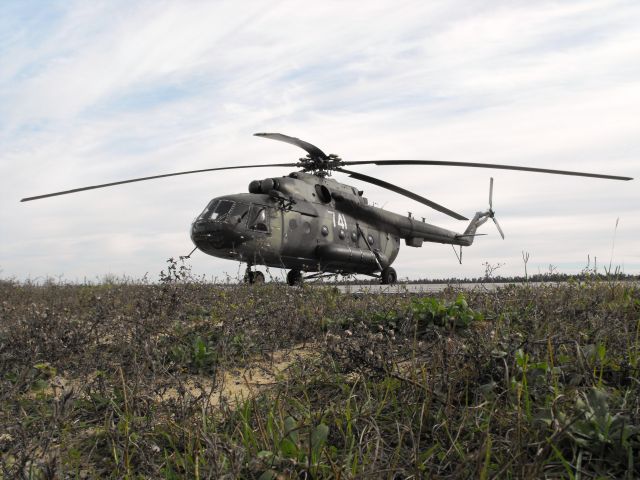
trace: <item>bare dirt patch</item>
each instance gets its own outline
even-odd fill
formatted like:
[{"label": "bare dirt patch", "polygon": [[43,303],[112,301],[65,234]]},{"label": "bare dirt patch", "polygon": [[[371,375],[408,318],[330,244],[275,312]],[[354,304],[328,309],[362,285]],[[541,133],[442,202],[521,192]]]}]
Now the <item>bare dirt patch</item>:
[{"label": "bare dirt patch", "polygon": [[[222,401],[233,406],[260,393],[264,388],[273,385],[286,378],[287,371],[295,362],[310,359],[317,355],[317,344],[303,344],[273,352],[269,358],[255,359],[247,368],[234,368],[222,372],[219,381],[203,375],[189,375],[184,377],[183,388],[193,398],[207,397],[210,406],[218,406]],[[177,387],[171,387],[157,397],[159,401],[178,400],[182,396]]]}]

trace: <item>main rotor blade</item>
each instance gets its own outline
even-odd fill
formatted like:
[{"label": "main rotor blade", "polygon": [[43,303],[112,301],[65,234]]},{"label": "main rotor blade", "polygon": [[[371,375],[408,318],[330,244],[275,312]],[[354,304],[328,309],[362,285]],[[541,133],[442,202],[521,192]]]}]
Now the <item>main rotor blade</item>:
[{"label": "main rotor blade", "polygon": [[468,220],[467,218],[449,209],[414,193],[392,184],[367,175],[340,168],[336,168],[333,170],[340,172],[345,173],[352,177],[384,188],[395,192],[419,202],[459,220]]},{"label": "main rotor blade", "polygon": [[74,193],[89,190],[114,186],[124,184],[175,176],[215,171],[237,169],[257,168],[268,167],[295,167],[299,165],[296,163],[285,163],[281,164],[269,164],[249,165],[225,167],[213,168],[187,171],[143,177],[108,183],[89,186],[51,193],[35,196],[23,198],[19,201],[23,202],[41,199],[56,196]]},{"label": "main rotor blade", "polygon": [[254,136],[262,137],[287,143],[297,146],[302,149],[309,153],[312,158],[319,158],[324,159],[329,158],[322,150],[315,146],[307,142],[297,138],[278,133],[255,133]]},{"label": "main rotor blade", "polygon": [[361,165],[365,164],[386,165],[423,165],[446,166],[485,168],[522,171],[577,176],[627,181],[634,179],[631,177],[572,171],[549,169],[497,164],[490,164],[470,162],[436,161],[438,160],[370,160],[366,161],[346,161],[341,164],[346,165]]}]

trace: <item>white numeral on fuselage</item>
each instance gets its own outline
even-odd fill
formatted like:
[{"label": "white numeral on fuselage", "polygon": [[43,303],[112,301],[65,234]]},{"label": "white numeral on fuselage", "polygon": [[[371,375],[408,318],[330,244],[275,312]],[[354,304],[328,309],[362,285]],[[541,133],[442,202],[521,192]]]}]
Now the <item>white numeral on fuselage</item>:
[{"label": "white numeral on fuselage", "polygon": [[332,220],[333,226],[335,229],[336,225],[344,229],[347,229],[347,222],[345,217],[344,214],[338,213],[337,216],[337,223],[336,220],[336,212],[332,211],[328,211],[332,216]]}]

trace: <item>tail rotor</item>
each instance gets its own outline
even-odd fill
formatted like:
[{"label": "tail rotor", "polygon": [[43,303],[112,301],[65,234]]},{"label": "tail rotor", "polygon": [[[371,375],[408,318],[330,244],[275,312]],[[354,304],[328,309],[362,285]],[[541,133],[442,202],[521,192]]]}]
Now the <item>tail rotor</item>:
[{"label": "tail rotor", "polygon": [[489,204],[488,215],[493,221],[499,233],[504,240],[505,236],[495,216],[495,212],[493,209],[493,204],[492,200],[493,192],[493,186],[494,180],[492,176],[490,179]]}]

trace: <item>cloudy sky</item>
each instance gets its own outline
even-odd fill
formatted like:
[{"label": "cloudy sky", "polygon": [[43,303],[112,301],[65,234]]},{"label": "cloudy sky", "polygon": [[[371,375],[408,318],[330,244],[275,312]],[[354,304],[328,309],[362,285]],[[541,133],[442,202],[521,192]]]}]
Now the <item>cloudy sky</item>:
[{"label": "cloudy sky", "polygon": [[[501,266],[499,274],[523,273],[522,251],[530,252],[529,271],[579,271],[596,256],[600,265],[619,265],[628,273],[640,273],[640,5],[637,1],[514,2],[424,1],[313,2],[275,1],[54,1],[2,0],[0,10],[0,277],[26,279],[94,280],[108,274],[156,279],[167,258],[190,252],[189,224],[213,196],[246,191],[249,180],[287,174],[287,168],[202,174],[128,185],[25,203],[19,198],[70,188],[168,172],[249,163],[295,162],[304,152],[288,145],[252,137],[253,132],[278,132],[302,138],[347,160],[408,158],[500,163],[634,176],[637,180],[626,182],[479,169],[360,167],[360,172],[381,177],[469,216],[487,206],[489,176],[495,176],[494,206],[507,238],[503,241],[490,223],[458,264],[450,245],[426,244],[421,250],[403,246],[395,266],[401,277],[480,276],[486,263]],[[401,213],[427,217],[429,222],[462,232],[467,225],[395,194],[350,179],[377,205]],[[240,265],[197,253],[192,258],[193,272],[210,276],[237,275]]]}]

